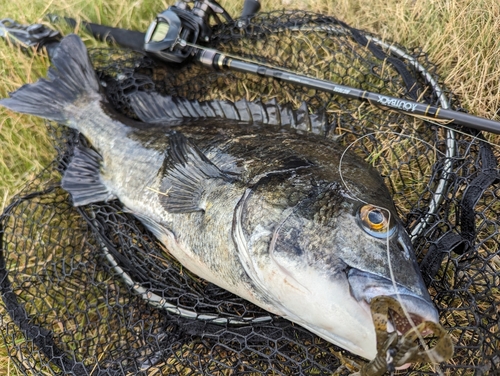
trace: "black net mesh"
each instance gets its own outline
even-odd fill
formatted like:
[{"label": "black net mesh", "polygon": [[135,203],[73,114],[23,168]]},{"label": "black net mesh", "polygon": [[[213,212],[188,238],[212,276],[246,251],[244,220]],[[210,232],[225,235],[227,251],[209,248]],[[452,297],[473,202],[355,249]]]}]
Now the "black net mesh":
[{"label": "black net mesh", "polygon": [[[339,366],[348,359],[360,360],[286,320],[271,315],[247,302],[190,274],[171,258],[135,218],[124,213],[118,201],[75,209],[58,183],[78,135],[51,126],[60,156],[49,168],[12,200],[1,216],[1,286],[5,307],[3,338],[17,367],[23,374],[127,375],[134,374],[229,375],[252,374],[348,374],[348,369]],[[400,374],[420,375],[441,372],[451,375],[498,374],[500,367],[499,303],[500,265],[498,151],[477,135],[450,131],[443,127],[393,111],[385,110],[354,100],[243,73],[211,71],[193,63],[177,66],[158,64],[146,56],[108,49],[91,51],[91,56],[112,105],[127,116],[135,117],[127,99],[130,94],[141,90],[200,100],[217,99],[275,100],[299,107],[304,100],[310,111],[326,111],[329,126],[319,130],[305,127],[304,131],[322,132],[326,138],[343,135],[339,141],[369,160],[384,177],[412,239],[432,298],[439,311],[442,325],[449,330],[456,348],[452,360],[437,367],[427,364],[415,365]],[[333,18],[302,12],[282,12],[258,15],[243,29],[236,22],[216,27],[212,47],[228,53],[375,92],[447,106],[451,96],[438,85],[433,66],[422,52],[380,42],[374,36],[351,28]],[[147,300],[170,304],[168,309],[158,309]]]}]

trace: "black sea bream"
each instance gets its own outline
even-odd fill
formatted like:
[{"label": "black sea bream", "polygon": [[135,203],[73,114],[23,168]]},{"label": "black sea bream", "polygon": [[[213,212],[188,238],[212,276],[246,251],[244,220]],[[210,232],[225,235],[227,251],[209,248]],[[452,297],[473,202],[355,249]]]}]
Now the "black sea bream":
[{"label": "black sea bream", "polygon": [[[355,354],[370,359],[376,356],[376,337],[368,302],[377,295],[397,296],[416,324],[424,320],[438,322],[438,316],[422,280],[410,241],[397,216],[391,197],[380,176],[366,162],[349,152],[344,155],[342,164],[343,182],[339,174],[339,162],[344,149],[334,141],[312,134],[306,135],[272,126],[226,119],[194,118],[181,122],[172,118],[172,98],[139,92],[132,100],[132,105],[144,122],[127,120],[112,111],[101,94],[99,84],[83,43],[76,35],[70,35],[63,40],[53,58],[53,66],[46,79],[22,87],[0,103],[14,111],[31,114],[55,121],[81,132],[92,145],[92,149],[78,146],[62,180],[62,185],[71,195],[74,205],[117,199],[150,229],[180,263],[197,275],[273,313],[284,317]],[[391,263],[395,283],[391,281]]]}]

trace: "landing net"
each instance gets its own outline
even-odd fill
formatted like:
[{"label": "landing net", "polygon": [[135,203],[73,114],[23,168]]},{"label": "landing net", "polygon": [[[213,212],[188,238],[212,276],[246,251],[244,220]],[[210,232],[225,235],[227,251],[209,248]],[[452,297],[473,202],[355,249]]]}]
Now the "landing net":
[{"label": "landing net", "polygon": [[[233,295],[194,276],[167,255],[164,249],[142,225],[123,211],[119,201],[73,209],[67,194],[59,187],[60,173],[65,170],[75,142],[86,143],[79,135],[51,126],[59,156],[46,170],[11,201],[0,218],[0,280],[5,309],[2,337],[17,368],[25,375],[153,375],[164,374],[187,375],[292,375],[348,374],[350,370],[340,365],[355,357],[286,320],[274,316]],[[351,147],[379,170],[392,194],[399,213],[413,241],[423,274],[443,325],[454,339],[455,353],[451,361],[437,367],[427,364],[415,365],[399,374],[493,375],[500,371],[499,289],[500,281],[500,198],[498,148],[487,143],[481,135],[449,124],[444,126],[346,98],[243,73],[215,72],[194,64],[178,66],[161,65],[142,55],[113,49],[91,50],[91,58],[113,106],[128,117],[136,118],[127,98],[137,91],[150,91],[197,100],[222,99],[290,103],[297,108],[305,101],[309,112],[326,112],[328,126],[318,129],[305,125],[303,132],[317,132]],[[297,11],[260,14],[243,28],[236,22],[216,27],[212,47],[231,54],[377,93],[453,108],[460,106],[452,94],[441,86],[433,65],[421,51],[381,41],[375,36],[350,27],[332,17]]]}]

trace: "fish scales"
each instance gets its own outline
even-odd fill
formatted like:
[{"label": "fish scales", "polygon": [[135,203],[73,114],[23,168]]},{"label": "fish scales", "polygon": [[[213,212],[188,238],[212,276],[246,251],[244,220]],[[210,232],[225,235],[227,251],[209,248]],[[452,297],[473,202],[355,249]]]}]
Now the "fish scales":
[{"label": "fish scales", "polygon": [[[86,137],[92,147],[77,146],[62,180],[62,187],[70,193],[74,205],[117,199],[147,227],[179,262],[194,273],[272,312],[296,323],[355,354],[371,359],[377,355],[375,330],[369,306],[372,299],[379,296],[397,297],[416,323],[427,321],[438,322],[438,316],[423,283],[409,238],[398,218],[388,190],[379,174],[363,160],[322,135],[318,124],[313,124],[317,135],[300,133],[279,123],[277,103],[223,102],[212,101],[202,104],[183,99],[138,92],[131,99],[131,104],[142,121],[133,121],[114,112],[99,91],[99,85],[83,43],[76,35],[70,35],[63,39],[52,59],[54,66],[46,79],[21,87],[8,98],[0,100],[0,104],[15,111],[36,115],[76,129]],[[296,128],[302,126],[291,117],[303,118],[308,113],[302,108],[298,117],[285,105],[280,116]],[[269,124],[240,120],[253,118],[266,111]],[[390,324],[397,330],[407,326],[395,321]]]}]

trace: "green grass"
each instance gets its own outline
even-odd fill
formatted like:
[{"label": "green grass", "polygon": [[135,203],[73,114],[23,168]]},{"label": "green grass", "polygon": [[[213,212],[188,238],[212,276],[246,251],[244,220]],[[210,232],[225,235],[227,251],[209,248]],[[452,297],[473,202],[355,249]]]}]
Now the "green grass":
[{"label": "green grass", "polygon": [[[500,85],[499,81],[500,63],[500,3],[496,0],[368,0],[288,0],[278,1],[262,0],[262,10],[299,8],[333,15],[353,26],[367,30],[387,39],[408,47],[421,47],[429,55],[430,61],[436,64],[446,86],[457,95],[463,107],[472,113],[500,121]],[[28,181],[34,178],[55,156],[43,122],[33,117],[18,115],[0,107],[0,210],[4,207],[12,196]],[[174,1],[146,0],[129,1],[117,0],[41,0],[16,2],[0,0],[0,17],[12,18],[21,23],[42,22],[44,14],[50,12],[114,26],[144,31],[157,13],[171,5]],[[45,75],[49,62],[47,57],[39,54],[30,56],[0,41],[0,97],[6,97],[8,93],[27,82],[32,82]],[[5,349],[0,349],[0,374],[16,375]],[[234,16],[240,12],[242,1],[220,0],[221,4]],[[75,30],[83,37],[89,47],[98,44],[81,31]],[[491,136],[490,140],[498,144],[499,136]],[[61,26],[64,34],[70,32],[69,28]]]}]

